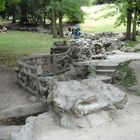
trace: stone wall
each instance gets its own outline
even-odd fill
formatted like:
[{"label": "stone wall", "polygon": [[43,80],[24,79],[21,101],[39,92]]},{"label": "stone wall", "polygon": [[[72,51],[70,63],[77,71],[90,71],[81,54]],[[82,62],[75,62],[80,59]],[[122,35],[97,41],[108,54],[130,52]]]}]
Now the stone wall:
[{"label": "stone wall", "polygon": [[70,70],[72,63],[72,59],[66,54],[68,53],[65,53],[60,55],[59,54],[51,55],[46,55],[29,57],[21,59],[17,61],[18,69],[17,73],[18,72],[17,76],[18,80],[18,83],[23,87],[37,96],[47,96],[47,93],[49,88],[48,84],[49,80],[48,79],[66,72]]},{"label": "stone wall", "polygon": [[[68,44],[66,41],[62,42],[55,42],[53,47],[52,47],[50,51],[50,55],[30,56],[32,57],[23,58],[17,61],[18,67],[18,81],[20,85],[37,96],[43,97],[47,97],[49,89],[54,87],[50,85],[53,84],[53,81],[61,81],[74,80],[81,79],[81,80],[86,78],[90,72],[86,66],[75,66],[74,67],[73,62],[97,59],[105,59],[107,54],[112,50],[117,49],[115,46],[119,45],[121,41],[124,37],[123,34],[111,33],[103,33],[101,34],[97,34],[93,35],[92,34],[90,38],[89,35],[83,36],[83,38],[76,40],[70,40]],[[115,44],[117,45],[112,45]]]}]

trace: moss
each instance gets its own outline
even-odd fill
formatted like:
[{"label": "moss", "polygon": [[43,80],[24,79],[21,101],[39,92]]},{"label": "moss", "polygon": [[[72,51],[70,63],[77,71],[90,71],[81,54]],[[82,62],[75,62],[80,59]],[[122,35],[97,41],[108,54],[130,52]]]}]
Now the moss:
[{"label": "moss", "polygon": [[140,96],[140,92],[137,92],[136,95],[139,96]]},{"label": "moss", "polygon": [[136,41],[127,41],[126,44],[127,47],[133,48],[138,44],[140,43],[140,36],[135,37],[137,38]]},{"label": "moss", "polygon": [[127,62],[120,64],[117,69],[117,74],[118,72],[121,76],[121,80],[120,85],[121,83],[123,87],[124,86],[127,90],[130,86],[131,87],[136,84],[136,78],[133,71],[129,66],[129,65],[131,62],[132,61],[127,61]]}]

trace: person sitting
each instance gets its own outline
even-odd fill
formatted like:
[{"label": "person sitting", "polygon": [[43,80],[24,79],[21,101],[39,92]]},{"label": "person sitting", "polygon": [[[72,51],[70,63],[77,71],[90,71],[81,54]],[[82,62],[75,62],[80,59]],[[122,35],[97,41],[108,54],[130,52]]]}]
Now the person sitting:
[{"label": "person sitting", "polygon": [[2,29],[1,28],[2,32],[7,33],[7,29],[4,25]]}]

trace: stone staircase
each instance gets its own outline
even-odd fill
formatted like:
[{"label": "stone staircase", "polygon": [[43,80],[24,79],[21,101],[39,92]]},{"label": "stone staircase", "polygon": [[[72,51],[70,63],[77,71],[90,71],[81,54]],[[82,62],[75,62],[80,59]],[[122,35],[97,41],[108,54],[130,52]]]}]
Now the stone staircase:
[{"label": "stone staircase", "polygon": [[96,77],[99,81],[100,80],[105,83],[110,83],[111,85],[112,81],[112,77],[110,76],[101,75],[97,75]]},{"label": "stone staircase", "polygon": [[98,78],[102,80],[101,81],[105,82],[106,83],[112,83],[113,81],[113,77],[115,73],[116,67],[117,66],[105,65],[97,65],[96,68],[96,73]]},{"label": "stone staircase", "polygon": [[88,71],[89,72],[91,72],[91,74],[93,70],[95,73],[95,75],[93,76],[92,74],[89,76],[94,77],[99,80],[103,81],[104,83],[108,83],[112,84],[113,83],[113,79],[116,69],[117,65],[99,65],[94,63],[80,62],[76,62],[78,63],[74,63],[74,67],[77,67],[78,65],[78,68],[84,70],[83,73],[83,74]]}]

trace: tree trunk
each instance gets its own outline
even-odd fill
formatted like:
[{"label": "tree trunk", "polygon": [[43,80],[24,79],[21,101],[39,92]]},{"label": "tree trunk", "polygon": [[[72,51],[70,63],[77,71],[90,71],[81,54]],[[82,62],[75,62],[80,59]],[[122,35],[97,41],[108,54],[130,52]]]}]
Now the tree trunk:
[{"label": "tree trunk", "polygon": [[132,41],[136,41],[136,31],[137,19],[137,10],[135,8],[134,14],[133,27],[132,37]]},{"label": "tree trunk", "polygon": [[63,18],[62,13],[61,11],[58,12],[59,20],[59,37],[63,38],[64,37],[63,30],[63,20],[62,22]]},{"label": "tree trunk", "polygon": [[28,12],[27,6],[28,8],[27,4],[27,2],[26,4],[23,0],[23,2],[21,1],[20,5],[21,15],[20,19],[20,23],[23,24],[27,22],[28,22],[27,14]]},{"label": "tree trunk", "polygon": [[16,18],[15,13],[16,6],[14,4],[12,7],[12,23],[16,23],[16,19],[14,18]]},{"label": "tree trunk", "polygon": [[131,31],[132,17],[132,0],[128,0],[128,4],[127,13],[127,25],[126,34],[126,38],[127,40],[131,40]]},{"label": "tree trunk", "polygon": [[43,23],[44,28],[45,30],[46,20],[46,16],[44,11]]},{"label": "tree trunk", "polygon": [[132,13],[129,9],[127,12],[127,24],[126,35],[126,39],[129,40],[131,39],[131,31],[132,17]]},{"label": "tree trunk", "polygon": [[16,23],[15,14],[15,12],[13,12],[13,14],[12,23]]},{"label": "tree trunk", "polygon": [[[56,16],[56,12],[53,6],[52,8],[52,16],[53,20],[52,18],[53,22],[52,20],[53,24],[52,22],[53,26],[52,24],[53,35],[53,38],[57,38],[57,26],[56,21],[57,17]],[[52,1],[53,1],[54,0],[52,0]]]}]

